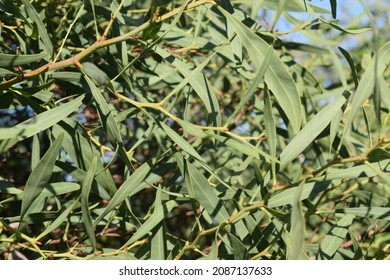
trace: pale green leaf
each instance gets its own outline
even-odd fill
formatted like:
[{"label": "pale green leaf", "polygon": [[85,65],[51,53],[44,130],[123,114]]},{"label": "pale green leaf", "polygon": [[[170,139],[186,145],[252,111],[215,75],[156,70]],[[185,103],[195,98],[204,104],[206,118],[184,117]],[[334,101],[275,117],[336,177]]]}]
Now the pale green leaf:
[{"label": "pale green leaf", "polygon": [[[161,221],[153,230],[151,242],[151,259],[154,260],[165,260],[166,258],[167,247],[165,227],[163,223]],[[157,189],[155,202],[154,204],[155,210],[153,211],[158,212],[163,211],[163,204],[161,198],[162,190],[161,192],[161,187],[160,185]]]},{"label": "pale green leaf", "polygon": [[331,259],[332,257],[340,247],[340,246],[344,240],[353,221],[354,217],[353,215],[346,215],[338,221],[332,228],[321,243],[319,251],[317,257],[319,259]]},{"label": "pale green leaf", "polygon": [[221,123],[221,117],[219,103],[215,93],[212,88],[210,83],[205,75],[199,72],[205,65],[202,64],[200,67],[194,69],[188,64],[159,47],[155,47],[154,51],[177,68],[180,72],[190,84],[195,91],[202,100],[206,107],[208,113],[213,121],[214,125],[219,126]]},{"label": "pale green leaf", "polygon": [[42,21],[39,15],[31,3],[27,0],[22,0],[22,1],[26,8],[27,13],[30,19],[37,25],[39,33],[39,36],[42,41],[44,46],[51,56],[54,54],[53,45],[47,31],[48,31],[47,28]]},{"label": "pale green leaf", "polygon": [[284,166],[293,160],[309,146],[312,142],[329,124],[340,110],[346,101],[349,95],[346,91],[344,94],[340,96],[334,101],[329,104],[320,111],[314,118],[310,120],[302,130],[294,137],[283,151],[280,156],[281,165]]},{"label": "pale green leaf", "polygon": [[352,123],[358,111],[362,106],[365,101],[370,97],[373,92],[376,80],[376,75],[381,75],[389,63],[390,61],[390,41],[381,47],[371,61],[360,81],[358,88],[357,88],[352,101],[350,110],[347,121],[346,120],[343,136],[344,137],[348,129],[350,129]]},{"label": "pale green leaf", "polygon": [[301,198],[302,192],[306,181],[302,181],[298,187],[296,188],[295,195],[292,205],[291,218],[291,222],[290,237],[291,243],[288,247],[288,259],[293,260],[299,259],[304,245],[305,237],[305,230],[306,226],[303,209],[301,202]]},{"label": "pale green leaf", "polygon": [[[300,95],[296,85],[283,62],[281,61],[276,52],[272,52],[268,70],[265,74],[265,81],[276,98],[290,122],[294,132],[298,132],[301,126],[302,114],[302,110],[300,100]],[[260,68],[263,63],[269,46],[261,37],[257,36],[254,32],[228,12],[221,8],[219,9],[227,19],[229,25],[236,30],[239,39],[240,39],[247,50],[255,66]]]},{"label": "pale green leaf", "polygon": [[41,131],[43,131],[52,126],[60,121],[65,118],[75,110],[81,106],[84,95],[82,95],[77,98],[63,105],[54,108],[37,115],[13,127],[9,128],[0,128],[0,140],[16,138],[20,140],[28,138]]}]

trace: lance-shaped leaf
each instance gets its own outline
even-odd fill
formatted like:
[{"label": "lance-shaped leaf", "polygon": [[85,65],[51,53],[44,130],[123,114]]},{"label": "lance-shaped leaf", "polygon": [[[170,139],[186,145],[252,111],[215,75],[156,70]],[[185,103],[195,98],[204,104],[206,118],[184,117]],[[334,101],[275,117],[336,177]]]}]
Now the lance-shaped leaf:
[{"label": "lance-shaped leaf", "polygon": [[65,118],[74,111],[82,104],[82,99],[84,98],[84,94],[74,100],[67,103],[63,105],[47,111],[37,115],[13,127],[9,128],[0,128],[0,140],[16,138],[20,140],[28,138],[41,131],[45,130]]},{"label": "lance-shaped leaf", "polygon": [[57,157],[63,140],[63,135],[61,134],[54,142],[33,170],[30,175],[26,183],[24,190],[21,208],[21,220],[35,199],[37,198],[44,188],[49,182],[55,163]]},{"label": "lance-shaped leaf", "polygon": [[126,247],[130,245],[134,242],[146,235],[162,221],[175,206],[177,206],[177,205],[176,201],[171,200],[163,204],[154,211],[154,212],[146,221],[127,242],[122,247]]},{"label": "lance-shaped leaf", "polygon": [[291,243],[288,247],[288,259],[294,260],[299,258],[301,254],[303,248],[305,237],[305,230],[306,226],[305,221],[304,214],[301,202],[301,197],[305,181],[302,181],[296,190],[295,196],[293,200],[291,216],[291,222],[290,237]]},{"label": "lance-shaped leaf", "polygon": [[[292,205],[294,200],[294,197],[298,187],[294,187],[283,191],[274,195],[269,199],[268,204],[269,207],[275,207],[287,205]],[[327,188],[332,186],[330,181],[326,181],[322,182],[313,182],[307,183],[305,184],[300,197],[300,201],[309,198],[313,197],[312,198],[316,197],[316,195],[322,192],[327,189]]]},{"label": "lance-shaped leaf", "polygon": [[[22,65],[37,61],[49,57],[49,54],[46,52],[41,52],[43,53],[24,55],[3,54],[0,54],[0,67],[6,67],[8,68]],[[16,73],[11,72],[6,75],[12,74],[15,75]],[[2,69],[3,72],[6,69]]]},{"label": "lance-shaped leaf", "polygon": [[187,161],[188,186],[189,192],[190,197],[194,198],[207,212],[213,218],[220,223],[227,221],[229,215],[221,199],[217,195],[214,188],[212,188],[207,180],[201,172],[190,163]]},{"label": "lance-shaped leaf", "polygon": [[337,16],[337,0],[330,0],[331,7],[332,13],[332,17],[335,19]]},{"label": "lance-shaped leaf", "polygon": [[94,222],[94,227],[111,211],[117,206],[123,202],[126,198],[131,196],[148,186],[154,183],[163,177],[168,171],[172,169],[175,164],[173,164],[173,160],[170,160],[162,166],[151,172],[152,164],[148,162],[145,163],[137,169],[135,171],[121,186],[112,198],[107,206],[104,210]]},{"label": "lance-shaped leaf", "polygon": [[[211,84],[208,80],[206,76],[200,72],[205,65],[202,64],[194,70],[190,65],[182,61],[178,58],[169,53],[163,49],[155,46],[154,51],[166,60],[176,67],[189,83],[194,90],[202,100],[206,107],[208,113],[213,121],[214,125],[219,126],[221,123],[221,119],[219,103],[215,93],[211,86]],[[208,61],[206,58],[206,62]]]},{"label": "lance-shaped leaf", "polygon": [[357,88],[352,102],[350,112],[347,120],[345,126],[343,137],[345,136],[346,132],[350,127],[354,118],[358,111],[362,106],[365,101],[370,97],[373,92],[377,78],[376,77],[380,75],[380,77],[390,61],[390,41],[382,47],[372,59],[368,67],[363,75]]},{"label": "lance-shaped leaf", "polygon": [[43,237],[60,226],[63,223],[75,206],[77,202],[77,200],[71,200],[67,202],[66,202],[59,212],[60,212],[60,214],[56,213],[57,217],[50,225],[45,228],[45,230],[35,239],[37,240],[41,239]]},{"label": "lance-shaped leaf", "polygon": [[[284,112],[288,118],[295,133],[297,133],[301,127],[302,111],[299,92],[297,87],[288,70],[275,51],[273,51],[270,58],[269,68],[265,75],[265,81],[276,98]],[[256,68],[257,67],[261,67],[265,59],[265,55],[269,47],[269,44],[256,34],[233,15],[221,8],[219,9],[227,19],[228,26],[235,29],[238,37],[246,48]]]},{"label": "lance-shaped leaf", "polygon": [[336,252],[339,248],[348,232],[348,228],[349,228],[353,221],[354,217],[353,215],[346,215],[336,223],[325,237],[320,246],[320,250],[319,250],[317,258],[322,259],[331,259]]},{"label": "lance-shaped leaf", "polygon": [[[96,102],[96,106],[103,126],[109,140],[111,144],[115,147],[120,143],[122,143],[122,140],[118,125],[115,120],[114,116],[102,94],[89,77],[85,74],[85,78],[91,90],[91,92]],[[104,79],[98,75],[103,81]],[[103,77],[104,75],[100,73]],[[101,71],[102,73],[106,74],[105,73]]]},{"label": "lance-shaped leaf", "polygon": [[340,110],[346,101],[349,95],[349,92],[344,92],[344,94],[340,96],[334,101],[329,104],[325,107],[311,120],[308,123],[291,141],[283,151],[280,156],[281,165],[284,166],[290,162],[294,159],[309,146],[312,141],[326,128]]},{"label": "lance-shaped leaf", "polygon": [[[166,233],[165,226],[163,222],[158,223],[153,230],[151,244],[151,259],[156,260],[165,260],[166,258],[167,248]],[[164,211],[164,206],[162,200],[162,195],[161,186],[160,184],[157,190],[154,204],[155,212],[159,212]]]},{"label": "lance-shaped leaf", "polygon": [[351,207],[353,208],[348,208],[338,209],[330,211],[320,211],[320,213],[343,213],[348,215],[352,215],[372,219],[377,219],[390,220],[390,207]]},{"label": "lance-shaped leaf", "polygon": [[97,158],[93,158],[92,164],[86,174],[84,181],[82,185],[81,195],[80,199],[81,201],[82,217],[87,234],[91,242],[94,249],[96,249],[96,241],[95,234],[93,229],[92,220],[89,208],[89,196],[92,184],[95,176],[96,168]]},{"label": "lance-shaped leaf", "polygon": [[27,0],[22,0],[22,1],[26,8],[27,13],[29,17],[37,26],[39,32],[39,36],[43,43],[43,44],[50,55],[53,55],[53,45],[48,34],[47,29],[41,19],[39,15],[31,3]]}]

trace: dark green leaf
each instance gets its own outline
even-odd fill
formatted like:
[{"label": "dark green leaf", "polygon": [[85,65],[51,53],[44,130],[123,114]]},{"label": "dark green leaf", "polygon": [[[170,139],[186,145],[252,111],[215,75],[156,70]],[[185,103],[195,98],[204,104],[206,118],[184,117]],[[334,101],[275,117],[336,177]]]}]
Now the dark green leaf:
[{"label": "dark green leaf", "polygon": [[26,183],[24,190],[21,208],[21,220],[31,205],[34,201],[39,195],[49,181],[55,164],[56,159],[60,150],[63,139],[62,133],[53,143],[34,169],[32,171]]}]

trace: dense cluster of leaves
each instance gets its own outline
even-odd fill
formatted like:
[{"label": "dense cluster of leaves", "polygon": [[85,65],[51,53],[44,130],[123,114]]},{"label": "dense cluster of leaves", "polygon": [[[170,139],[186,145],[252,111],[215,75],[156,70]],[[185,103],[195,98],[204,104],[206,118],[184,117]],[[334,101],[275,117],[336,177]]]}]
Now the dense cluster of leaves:
[{"label": "dense cluster of leaves", "polygon": [[[376,32],[382,27],[344,28],[336,20],[337,1],[330,1],[330,11],[315,6],[310,1],[162,0],[141,1],[131,0],[54,0],[48,1],[0,0],[0,107],[1,111],[0,146],[0,250],[4,258],[61,259],[382,259],[389,259],[390,187],[389,80],[390,45],[384,37],[347,50],[337,47],[349,37]],[[295,32],[305,35],[308,43],[291,42],[283,36]],[[278,31],[275,27],[281,17],[292,26],[291,31]]]}]

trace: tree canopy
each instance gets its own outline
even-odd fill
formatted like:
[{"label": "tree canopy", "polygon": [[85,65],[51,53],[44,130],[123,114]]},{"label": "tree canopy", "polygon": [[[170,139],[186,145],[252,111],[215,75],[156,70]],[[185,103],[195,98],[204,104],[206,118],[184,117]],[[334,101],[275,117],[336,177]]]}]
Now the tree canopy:
[{"label": "tree canopy", "polygon": [[0,252],[5,259],[365,259],[389,259],[390,221],[390,136],[389,131],[390,87],[390,58],[389,27],[385,4],[365,5],[350,18],[340,17],[340,1],[328,1],[328,8],[321,7],[310,1],[168,0],[139,1],[135,0],[52,0],[48,1],[0,0]]}]

